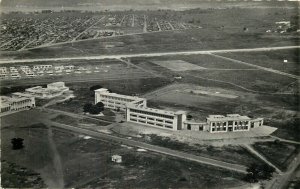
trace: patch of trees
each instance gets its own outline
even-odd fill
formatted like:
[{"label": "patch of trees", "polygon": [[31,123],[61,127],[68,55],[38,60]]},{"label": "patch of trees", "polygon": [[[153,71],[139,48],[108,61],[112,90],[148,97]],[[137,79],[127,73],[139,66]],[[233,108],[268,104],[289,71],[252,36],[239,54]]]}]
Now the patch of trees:
[{"label": "patch of trees", "polygon": [[267,180],[271,179],[272,175],[275,170],[276,169],[266,164],[260,165],[253,163],[247,169],[247,174],[244,178],[244,180],[251,183],[255,183],[261,180]]},{"label": "patch of trees", "polygon": [[83,107],[83,112],[93,114],[97,114],[101,113],[104,109],[104,104],[102,102],[98,102],[98,103],[94,105],[91,103],[86,103]]},{"label": "patch of trees", "polygon": [[12,147],[13,150],[16,150],[24,148],[23,143],[24,139],[20,138],[14,138],[10,140],[12,141],[11,142],[13,146]]},{"label": "patch of trees", "polygon": [[93,91],[104,87],[100,86],[102,85],[93,85],[95,86],[90,87],[90,91]]},{"label": "patch of trees", "polygon": [[[30,85],[28,86],[19,86],[5,87],[1,87],[0,92],[1,95],[6,95],[17,92],[24,92],[25,90],[26,89],[34,86],[30,86]],[[46,87],[46,85],[42,85],[42,87]]]},{"label": "patch of trees", "polygon": [[95,86],[91,86],[89,90],[90,90],[90,96],[93,97],[95,96],[95,92],[94,91],[98,89],[103,88],[101,85],[93,85]]}]

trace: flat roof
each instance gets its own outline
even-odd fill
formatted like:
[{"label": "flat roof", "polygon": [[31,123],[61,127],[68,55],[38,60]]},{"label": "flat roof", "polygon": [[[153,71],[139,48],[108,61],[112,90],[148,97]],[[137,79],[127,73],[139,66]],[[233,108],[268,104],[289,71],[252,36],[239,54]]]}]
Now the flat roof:
[{"label": "flat roof", "polygon": [[158,109],[146,107],[140,107],[137,105],[130,103],[128,103],[127,106],[128,108],[132,108],[143,111],[147,111],[148,112],[162,114],[166,115],[175,116],[177,114],[183,114],[187,112],[181,111],[171,111]]},{"label": "flat roof", "polygon": [[100,88],[100,89],[95,90],[95,92],[106,92],[101,94],[103,94],[109,96],[123,98],[133,100],[145,100],[145,98],[142,98],[135,96],[124,95],[115,93],[111,93],[107,90],[109,89],[104,88]]},{"label": "flat roof", "polygon": [[24,96],[13,97],[1,96],[1,102],[5,103],[6,102],[17,102],[30,99],[31,98],[23,97]]},{"label": "flat roof", "polygon": [[207,118],[207,120],[212,121],[223,121],[238,120],[248,120],[252,119],[247,116],[242,116],[238,114],[227,114],[227,116],[226,117],[222,115],[209,115]]}]

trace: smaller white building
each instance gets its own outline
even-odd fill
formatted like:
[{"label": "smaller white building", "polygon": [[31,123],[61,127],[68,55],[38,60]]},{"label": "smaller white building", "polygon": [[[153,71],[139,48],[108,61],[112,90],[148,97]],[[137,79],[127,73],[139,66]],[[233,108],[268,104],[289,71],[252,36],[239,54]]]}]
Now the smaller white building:
[{"label": "smaller white building", "polygon": [[113,155],[112,158],[112,162],[118,163],[122,163],[122,156],[118,155]]},{"label": "smaller white building", "polygon": [[51,69],[54,67],[51,65],[35,65],[34,67],[33,65],[33,70],[35,71],[42,70],[46,70]]},{"label": "smaller white building", "polygon": [[13,95],[28,97],[34,97],[40,99],[50,99],[56,97],[57,97],[70,90],[69,89],[69,88],[65,86],[64,82],[56,82],[47,85],[47,88],[43,88],[42,86],[38,86],[30,88],[25,89],[25,92],[23,93],[13,93]]},{"label": "smaller white building", "polygon": [[17,111],[29,109],[35,107],[35,98],[33,97],[14,96],[10,97],[4,96],[1,96],[0,110],[1,114],[3,112],[13,111]]}]

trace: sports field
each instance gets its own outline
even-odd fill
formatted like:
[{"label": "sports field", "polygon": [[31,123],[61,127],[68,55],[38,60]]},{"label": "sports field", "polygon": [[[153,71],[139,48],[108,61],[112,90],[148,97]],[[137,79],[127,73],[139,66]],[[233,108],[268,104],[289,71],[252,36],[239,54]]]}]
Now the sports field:
[{"label": "sports field", "polygon": [[180,60],[170,60],[166,61],[152,61],[153,63],[166,68],[171,70],[172,71],[182,71],[193,70],[206,69],[203,67],[198,66],[194,64],[193,64]]}]

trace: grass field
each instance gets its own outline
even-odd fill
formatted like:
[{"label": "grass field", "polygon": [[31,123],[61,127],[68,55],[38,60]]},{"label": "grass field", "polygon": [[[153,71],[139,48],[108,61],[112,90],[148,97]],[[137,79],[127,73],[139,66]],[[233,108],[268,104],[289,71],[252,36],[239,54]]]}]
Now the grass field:
[{"label": "grass field", "polygon": [[[232,53],[220,54],[220,55],[234,59],[247,62],[248,63],[256,65],[265,67],[270,68],[284,72],[290,73],[296,75],[300,75],[299,70],[300,70],[299,57],[299,49],[295,49],[293,50],[278,50],[263,52],[262,52]],[[284,60],[286,60],[289,62],[284,63]]]},{"label": "grass field", "polygon": [[198,70],[196,71],[192,71],[186,72],[186,74],[202,78],[227,82],[228,83],[232,83],[254,91],[269,93],[284,92],[281,90],[288,85],[296,81],[296,79],[288,78],[290,77],[283,76],[273,73],[261,70],[229,70],[225,71],[213,70]]},{"label": "grass field", "polygon": [[[223,30],[218,28],[210,29],[212,28],[195,29],[180,31],[173,31],[154,33],[146,33],[137,35],[123,36],[118,37],[85,41],[75,42],[71,44],[64,44],[19,52],[0,53],[2,58],[11,58],[13,57],[17,59],[28,58],[64,57],[71,57],[92,55],[119,54],[146,53],[157,52],[161,52],[197,50],[229,49],[240,48],[250,48],[270,46],[283,46],[296,45],[300,38],[293,36],[282,36],[278,35],[270,36],[263,33],[252,33],[242,32],[242,26],[240,31]],[[104,45],[107,42],[119,42],[124,43],[124,46],[107,49]]]},{"label": "grass field", "polygon": [[176,61],[179,60],[194,64],[201,67],[209,69],[256,69],[254,68],[246,65],[238,64],[234,62],[217,58],[210,55],[200,54],[198,55],[176,55],[172,56],[152,57],[132,58],[132,61],[136,63],[143,62],[148,62],[165,61],[169,61],[171,65],[173,61],[174,61],[176,65]]},{"label": "grass field", "polygon": [[[103,141],[96,140],[92,138],[86,139],[81,135],[64,130],[51,128],[39,122],[38,118],[51,118],[51,113],[50,115],[36,111],[25,111],[1,118],[1,137],[2,160],[7,160],[18,165],[34,171],[40,174],[45,183],[50,188],[69,187],[109,187],[118,188],[122,187],[135,188],[141,187],[146,188],[155,188],[159,186],[175,188],[184,186],[194,188],[201,186],[205,188],[216,188],[220,182],[227,187],[241,186],[245,184],[242,180],[243,175],[217,168],[180,160],[162,155],[146,152],[136,152],[136,148],[128,149],[116,144]],[[12,137],[20,137],[24,139],[24,148],[20,150],[12,150],[10,140]],[[124,161],[120,164],[112,163],[110,159],[112,154],[117,154],[122,155]],[[6,171],[6,167],[2,166],[2,172]],[[7,181],[2,179],[2,184]],[[21,184],[16,187],[22,187]]]},{"label": "grass field", "polygon": [[300,148],[300,146],[298,145],[294,145],[282,142],[274,143],[276,142],[258,142],[253,145],[253,146],[258,152],[262,154],[269,160],[281,169],[281,170],[286,171],[287,168],[290,163],[294,160],[299,152]]},{"label": "grass field", "polygon": [[107,124],[109,123],[104,123],[100,121],[92,119],[85,118],[83,119],[77,119],[69,116],[63,115],[58,115],[58,116],[52,119],[52,121],[64,124],[76,126],[88,126],[101,127],[109,125]]},{"label": "grass field", "polygon": [[264,163],[251,154],[246,150],[240,146],[236,145],[226,145],[219,147],[208,145],[202,145],[198,144],[192,145],[171,139],[167,137],[163,137],[155,135],[156,134],[152,134],[150,135],[143,135],[144,142],[147,142],[151,144],[161,146],[172,149],[182,151],[188,153],[194,154],[200,156],[206,157],[222,161],[235,164],[239,164],[247,166],[251,165],[253,163],[261,164]]},{"label": "grass field", "polygon": [[37,173],[24,167],[19,166],[14,163],[10,163],[8,159],[8,161],[2,160],[1,163],[1,171],[2,169],[1,176],[1,181],[2,179],[1,187],[6,188],[17,188],[21,186],[25,188],[45,188],[46,186],[44,182],[40,176],[41,175]]}]

